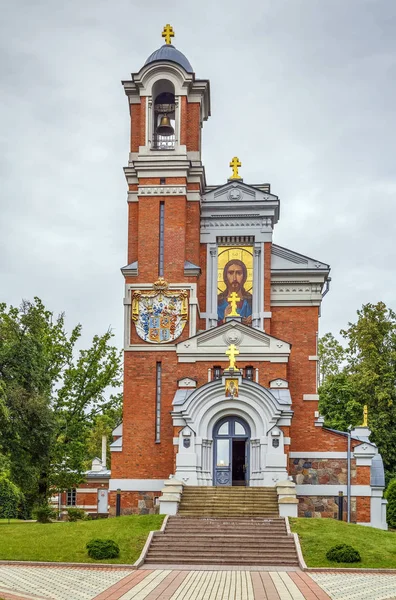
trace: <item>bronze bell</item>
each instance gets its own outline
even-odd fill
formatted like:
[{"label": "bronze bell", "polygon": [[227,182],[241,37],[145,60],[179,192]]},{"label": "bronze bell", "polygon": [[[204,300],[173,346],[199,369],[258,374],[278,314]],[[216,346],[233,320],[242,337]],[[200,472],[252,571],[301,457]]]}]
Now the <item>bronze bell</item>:
[{"label": "bronze bell", "polygon": [[163,115],[161,118],[159,125],[157,127],[156,131],[159,135],[168,136],[174,135],[174,129],[171,124],[169,117],[167,115]]}]

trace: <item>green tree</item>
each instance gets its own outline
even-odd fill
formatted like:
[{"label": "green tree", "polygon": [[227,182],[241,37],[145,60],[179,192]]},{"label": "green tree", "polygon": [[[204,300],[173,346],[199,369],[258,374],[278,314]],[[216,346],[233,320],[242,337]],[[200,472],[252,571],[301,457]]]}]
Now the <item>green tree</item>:
[{"label": "green tree", "polygon": [[318,345],[318,350],[320,369],[320,381],[321,385],[325,381],[327,377],[339,374],[342,370],[342,365],[345,360],[345,349],[331,333],[326,333],[323,337],[319,338]]},{"label": "green tree", "polygon": [[20,505],[23,500],[23,496],[19,488],[4,475],[0,477],[0,518],[7,519],[18,518],[19,509]]},{"label": "green tree", "polygon": [[9,458],[11,479],[24,491],[30,506],[35,502],[44,503],[53,489],[64,489],[80,482],[86,456],[87,433],[97,416],[119,404],[119,396],[110,393],[121,384],[121,367],[120,354],[111,343],[112,334],[110,330],[100,336],[95,336],[90,347],[77,352],[76,345],[81,335],[81,325],[74,327],[69,335],[66,331],[63,314],[56,317],[45,308],[41,300],[35,298],[33,302],[24,301],[19,308],[0,305],[0,382],[2,391],[0,397],[0,410],[5,411],[7,418],[0,432],[0,449]]},{"label": "green tree", "polygon": [[396,529],[396,478],[389,483],[385,496],[388,502],[387,507],[387,522],[389,526]]},{"label": "green tree", "polygon": [[[372,433],[370,440],[376,443],[383,458],[387,479],[396,475],[396,314],[383,303],[374,304],[367,304],[357,311],[357,322],[348,324],[346,329],[341,331],[346,343],[342,364],[328,372],[319,390],[320,400],[319,408],[325,419],[326,425],[344,430],[350,425],[355,426],[362,423],[364,405],[368,405],[368,423]],[[329,361],[330,365],[334,360],[334,352]]]}]

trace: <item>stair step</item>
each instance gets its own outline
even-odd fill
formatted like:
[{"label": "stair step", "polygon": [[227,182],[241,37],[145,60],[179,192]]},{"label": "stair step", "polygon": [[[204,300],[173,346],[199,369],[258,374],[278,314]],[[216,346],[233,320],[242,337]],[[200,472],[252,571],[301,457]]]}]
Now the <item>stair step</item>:
[{"label": "stair step", "polygon": [[251,558],[226,559],[219,557],[213,559],[209,557],[204,557],[192,558],[178,557],[171,560],[164,560],[160,558],[148,558],[146,566],[150,566],[150,564],[166,564],[171,565],[171,564],[200,565],[216,565],[259,566],[299,566],[298,559],[293,560],[289,559],[285,560],[281,558],[274,557],[270,558],[264,562],[262,560]]}]

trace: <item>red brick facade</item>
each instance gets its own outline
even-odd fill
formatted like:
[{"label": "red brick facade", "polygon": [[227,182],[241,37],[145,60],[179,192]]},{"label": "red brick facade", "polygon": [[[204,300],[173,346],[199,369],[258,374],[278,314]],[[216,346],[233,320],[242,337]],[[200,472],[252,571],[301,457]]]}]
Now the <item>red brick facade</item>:
[{"label": "red brick facade", "polygon": [[[160,235],[160,207],[164,208],[164,278],[168,284],[187,289],[190,299],[188,319],[181,335],[169,344],[155,345],[142,339],[127,311],[124,383],[124,398],[122,444],[112,453],[111,514],[115,511],[116,486],[121,489],[122,513],[153,511],[164,480],[176,471],[177,440],[184,426],[176,423],[173,415],[175,395],[180,389],[178,381],[187,378],[196,381],[196,390],[204,389],[213,375],[214,365],[227,369],[226,341],[222,353],[183,362],[177,345],[193,346],[204,332],[217,324],[213,313],[213,297],[218,298],[211,282],[211,261],[218,245],[254,246],[258,262],[253,271],[257,279],[262,268],[261,291],[254,283],[252,292],[259,302],[251,315],[257,329],[273,348],[291,345],[286,358],[257,356],[250,350],[251,358],[237,360],[237,365],[242,371],[248,366],[253,368],[255,386],[270,389],[272,380],[283,380],[291,398],[291,415],[279,424],[284,437],[284,451],[288,460],[288,473],[304,486],[313,483],[301,468],[308,454],[319,452],[310,469],[323,471],[314,484],[344,485],[346,458],[341,458],[336,466],[323,453],[346,453],[346,436],[324,429],[318,418],[317,379],[317,337],[321,296],[329,271],[328,266],[296,254],[290,263],[290,273],[276,262],[287,258],[292,252],[272,245],[272,230],[277,220],[279,201],[269,190],[269,186],[248,186],[248,193],[260,200],[262,210],[266,209],[265,202],[272,202],[273,216],[253,224],[260,236],[252,235],[251,222],[242,214],[238,221],[231,221],[232,195],[221,211],[215,205],[224,187],[207,188],[200,158],[202,121],[208,116],[208,86],[169,62],[166,72],[161,72],[161,63],[145,66],[136,77],[141,83],[123,82],[127,95],[131,97],[131,158],[126,172],[129,190],[128,235],[128,265],[134,264],[134,273],[125,268],[126,306],[130,307],[135,289],[145,294],[159,277]],[[163,79],[172,68],[176,111],[174,148],[163,153],[151,151],[150,114],[156,98],[150,99],[153,81]],[[334,503],[320,499],[330,497],[328,493],[321,495],[316,491],[302,502],[300,512],[333,517]],[[370,497],[357,497],[354,503],[354,515],[358,521],[370,521]],[[370,486],[370,466],[358,466],[353,462],[353,485]],[[210,227],[220,227],[225,211],[231,227],[238,229],[246,218],[246,229],[237,235],[225,237],[231,230],[219,230],[217,237],[210,236]],[[205,195],[213,199],[213,223],[208,223],[203,211]],[[157,363],[161,363],[160,415],[158,413],[157,368]],[[230,194],[242,181],[230,179],[224,192]],[[306,276],[302,277],[298,267],[305,264]],[[183,80],[178,92],[177,79]],[[136,94],[142,94],[138,103]],[[250,336],[246,327],[244,336]]]}]

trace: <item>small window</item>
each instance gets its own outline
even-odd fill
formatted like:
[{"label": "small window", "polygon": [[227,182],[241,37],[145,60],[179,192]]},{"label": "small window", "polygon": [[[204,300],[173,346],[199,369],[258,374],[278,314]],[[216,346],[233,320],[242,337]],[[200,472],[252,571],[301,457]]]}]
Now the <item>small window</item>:
[{"label": "small window", "polygon": [[166,183],[166,178],[160,178],[160,185],[165,185]]},{"label": "small window", "polygon": [[220,379],[222,375],[222,370],[220,366],[214,366],[213,369],[213,378],[216,379]]},{"label": "small window", "polygon": [[249,380],[253,381],[253,368],[252,366],[248,366],[246,367],[245,368],[245,378]]},{"label": "small window", "polygon": [[229,423],[228,421],[224,423],[223,423],[219,429],[218,432],[219,435],[228,435],[229,433]]},{"label": "small window", "polygon": [[246,435],[246,433],[245,429],[242,424],[236,421],[235,422],[235,435]]},{"label": "small window", "polygon": [[67,490],[66,501],[67,506],[76,506],[76,489],[75,488]]}]

